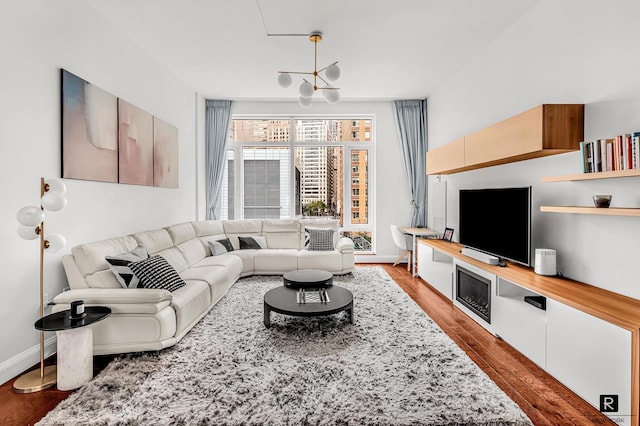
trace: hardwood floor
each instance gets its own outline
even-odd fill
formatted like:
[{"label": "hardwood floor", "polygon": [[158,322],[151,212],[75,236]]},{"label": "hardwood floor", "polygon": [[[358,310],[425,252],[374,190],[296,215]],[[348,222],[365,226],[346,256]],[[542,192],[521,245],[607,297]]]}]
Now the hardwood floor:
[{"label": "hardwood floor", "polygon": [[401,264],[395,267],[388,264],[381,265],[408,295],[433,319],[452,340],[458,344],[507,395],[514,400],[536,425],[558,426],[563,425],[616,425],[613,422],[502,340],[495,337],[458,309],[447,299],[421,279],[412,277]]},{"label": "hardwood floor", "polygon": [[[615,425],[611,421],[503,341],[493,336],[455,307],[420,278],[413,278],[403,265],[394,267],[389,264],[380,264],[408,295],[462,348],[503,391],[517,403],[536,425],[560,426],[565,425]],[[54,388],[30,394],[15,394],[11,386],[14,380],[10,381],[0,386],[0,425],[9,425],[13,426],[32,425],[72,392],[58,391]],[[94,359],[94,369],[97,373],[106,366],[113,357],[103,356]]]}]

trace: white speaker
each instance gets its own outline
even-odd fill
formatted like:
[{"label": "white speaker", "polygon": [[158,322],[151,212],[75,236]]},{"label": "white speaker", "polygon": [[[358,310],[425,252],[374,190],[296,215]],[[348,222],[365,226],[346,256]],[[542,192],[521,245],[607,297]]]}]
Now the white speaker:
[{"label": "white speaker", "polygon": [[536,249],[535,254],[535,265],[534,272],[537,274],[547,276],[555,276],[557,273],[556,250],[550,249]]}]

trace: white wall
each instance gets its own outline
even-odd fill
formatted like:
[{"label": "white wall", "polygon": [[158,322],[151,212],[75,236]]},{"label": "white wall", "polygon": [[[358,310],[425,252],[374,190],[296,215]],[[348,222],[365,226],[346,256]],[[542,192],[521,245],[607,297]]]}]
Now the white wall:
[{"label": "white wall", "polygon": [[0,306],[0,384],[37,361],[38,335],[32,325],[38,317],[39,250],[37,241],[24,241],[17,236],[15,213],[21,206],[39,204],[39,177],[60,177],[61,152],[60,147],[60,67],[65,69],[179,128],[180,189],[167,189],[66,179],[68,206],[63,211],[47,214],[46,229],[67,237],[68,246],[59,253],[45,255],[45,290],[52,298],[67,285],[60,259],[73,246],[83,242],[124,235],[128,233],[195,219],[196,213],[195,178],[195,111],[194,92],[119,33],[103,17],[84,2],[68,0],[3,0],[0,16],[0,94],[0,177],[2,182],[0,210],[0,256],[3,268],[2,293]]},{"label": "white wall", "polygon": [[369,102],[342,101],[333,105],[328,104],[321,98],[309,108],[303,108],[296,102],[259,102],[235,101],[233,109],[233,114],[293,114],[297,115],[312,114],[373,114],[375,118],[375,164],[370,165],[370,170],[374,173],[373,194],[375,209],[374,231],[376,236],[376,256],[358,256],[356,260],[360,262],[384,262],[393,261],[397,255],[390,233],[389,224],[408,225],[411,217],[410,194],[403,166],[401,148],[397,133],[392,102],[387,101]]},{"label": "white wall", "polygon": [[[640,33],[637,22],[640,11],[638,0],[542,0],[486,49],[480,52],[467,66],[441,86],[429,99],[429,142],[432,149],[542,103],[585,103],[585,139],[610,138],[618,134],[640,130],[640,79],[637,71],[640,67]],[[591,194],[613,194],[613,207],[640,207],[637,178],[541,184],[540,177],[582,172],[578,153],[570,153],[442,177],[448,182],[448,226],[458,228],[458,189],[470,188],[533,185],[533,201],[532,248],[553,248],[558,250],[558,261],[566,276],[636,298],[640,298],[637,269],[640,241],[640,222],[639,218],[540,213],[539,205],[591,205]]]}]

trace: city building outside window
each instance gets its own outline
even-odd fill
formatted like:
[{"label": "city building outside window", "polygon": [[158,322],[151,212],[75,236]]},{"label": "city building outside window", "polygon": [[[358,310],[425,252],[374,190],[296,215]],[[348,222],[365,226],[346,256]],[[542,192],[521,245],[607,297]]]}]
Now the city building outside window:
[{"label": "city building outside window", "polygon": [[336,218],[339,222],[342,235],[352,238],[358,253],[373,253],[374,239],[371,213],[370,180],[368,164],[373,152],[373,117],[356,118],[246,117],[235,116],[232,121],[226,167],[224,175],[221,209],[223,219],[315,217],[320,218]]}]

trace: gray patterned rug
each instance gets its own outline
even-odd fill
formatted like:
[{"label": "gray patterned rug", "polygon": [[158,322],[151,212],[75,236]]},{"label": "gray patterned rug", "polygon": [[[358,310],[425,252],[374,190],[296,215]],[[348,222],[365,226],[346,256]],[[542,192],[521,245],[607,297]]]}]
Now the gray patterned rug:
[{"label": "gray patterned rug", "polygon": [[62,402],[41,421],[38,425],[264,425],[531,425],[529,419],[397,285],[381,267],[356,268],[353,275],[335,278],[335,283],[351,290],[354,295],[355,325],[348,324],[344,312],[330,317],[307,318],[289,317],[272,313],[272,328],[266,329],[262,322],[262,295],[269,289],[282,284],[282,277],[254,277],[241,279],[195,328],[176,345],[157,354],[129,355],[116,358],[94,380]]}]

